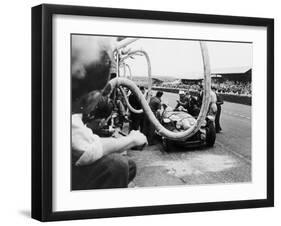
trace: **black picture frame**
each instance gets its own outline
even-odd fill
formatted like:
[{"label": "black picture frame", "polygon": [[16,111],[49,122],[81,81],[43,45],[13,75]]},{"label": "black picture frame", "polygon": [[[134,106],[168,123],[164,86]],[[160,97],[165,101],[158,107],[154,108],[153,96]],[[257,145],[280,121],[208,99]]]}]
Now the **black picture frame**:
[{"label": "black picture frame", "polygon": [[[118,217],[127,216],[189,212],[218,210],[241,209],[246,208],[269,207],[274,206],[274,19],[230,16],[196,14],[169,12],[136,10],[128,9],[106,8],[76,6],[56,5],[43,4],[32,8],[32,218],[42,221],[66,220],[92,218]],[[231,25],[237,25],[258,26],[267,28],[267,198],[255,200],[217,202],[189,204],[175,204],[156,206],[150,206],[123,208],[119,208],[58,212],[53,212],[52,207],[52,135],[52,125],[53,97],[52,90],[53,86],[52,71],[52,19],[54,14],[107,17],[114,18],[143,19],[150,20],[175,21]]]}]

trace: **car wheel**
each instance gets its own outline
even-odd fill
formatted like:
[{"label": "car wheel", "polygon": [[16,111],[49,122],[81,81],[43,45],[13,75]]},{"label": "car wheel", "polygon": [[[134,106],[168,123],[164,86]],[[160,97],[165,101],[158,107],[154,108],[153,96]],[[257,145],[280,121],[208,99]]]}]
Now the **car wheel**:
[{"label": "car wheel", "polygon": [[214,124],[212,121],[208,121],[207,123],[206,130],[206,144],[208,147],[212,147],[214,145],[216,138],[216,132]]},{"label": "car wheel", "polygon": [[162,138],[162,142],[164,151],[166,152],[170,152],[172,150],[171,147],[171,143],[168,139],[164,138]]}]

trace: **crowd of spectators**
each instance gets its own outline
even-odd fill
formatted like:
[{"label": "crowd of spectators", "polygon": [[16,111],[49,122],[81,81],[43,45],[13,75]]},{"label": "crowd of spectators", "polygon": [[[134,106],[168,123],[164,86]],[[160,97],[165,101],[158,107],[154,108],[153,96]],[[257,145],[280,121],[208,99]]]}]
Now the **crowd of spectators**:
[{"label": "crowd of spectators", "polygon": [[249,82],[231,81],[225,81],[222,83],[216,83],[214,84],[217,89],[219,93],[222,93],[247,96],[251,96],[252,93],[251,88],[251,83]]},{"label": "crowd of spectators", "polygon": [[[218,93],[226,94],[230,94],[244,96],[251,96],[252,94],[251,86],[251,82],[231,81],[227,80],[222,82],[218,81],[212,81],[212,85],[216,88]],[[186,89],[190,91],[198,91],[200,88],[200,84],[185,84],[181,83],[179,84],[165,83],[167,84],[163,83],[156,86],[158,86],[167,88],[182,89]]]},{"label": "crowd of spectators", "polygon": [[166,83],[162,83],[164,84],[159,84],[155,86],[161,87],[178,89],[184,89],[182,90],[188,89],[190,91],[196,91],[200,89],[200,85],[198,84],[176,84]]}]

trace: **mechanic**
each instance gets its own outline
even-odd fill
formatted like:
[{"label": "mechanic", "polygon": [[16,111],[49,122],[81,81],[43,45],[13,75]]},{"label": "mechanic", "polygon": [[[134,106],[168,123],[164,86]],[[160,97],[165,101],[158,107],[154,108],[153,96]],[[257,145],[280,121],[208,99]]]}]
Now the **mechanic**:
[{"label": "mechanic", "polygon": [[[116,126],[122,129],[124,124],[124,122],[128,120],[127,109],[125,98],[123,96],[120,89],[118,88],[116,88],[111,94],[110,98],[112,99],[110,100],[115,100],[115,106],[114,104],[115,109],[118,113],[119,117],[118,118],[117,124]],[[112,60],[110,72],[110,79],[116,78],[117,77],[116,68],[116,60]],[[124,86],[123,90],[126,91],[125,87]],[[116,56],[115,58],[117,58]]]},{"label": "mechanic", "polygon": [[215,119],[215,123],[216,133],[220,133],[222,130],[220,123],[221,109],[221,105],[224,103],[223,100],[222,96],[217,92],[217,89],[215,89],[215,91],[217,99],[216,106],[217,104],[217,111]]},{"label": "mechanic", "polygon": [[127,121],[128,117],[127,116],[126,106],[124,98],[120,90],[118,89],[117,88],[116,97],[116,106],[119,116],[118,126],[122,129],[123,127],[124,122]]},{"label": "mechanic", "polygon": [[197,117],[198,116],[200,112],[200,108],[199,97],[194,95],[191,95],[189,99],[188,113],[195,117]]},{"label": "mechanic", "polygon": [[[143,131],[144,117],[144,113],[135,113],[131,111],[130,112],[130,117],[131,121],[130,126],[130,131],[133,130],[140,130],[142,133]],[[129,96],[129,102],[134,109],[138,110],[142,109],[141,103],[140,102],[135,94],[131,93]],[[139,87],[139,88],[143,95],[145,94],[145,88],[142,86]]]},{"label": "mechanic", "polygon": [[[149,104],[150,107],[152,111],[158,120],[160,120],[161,104],[161,97],[163,96],[163,92],[161,91],[157,91],[155,96],[151,97]],[[145,114],[144,121],[144,126],[143,133],[146,135],[148,142],[150,145],[154,143],[155,133],[155,127],[150,121],[146,115]]]},{"label": "mechanic", "polygon": [[180,107],[186,109],[186,111],[189,107],[189,92],[185,92],[184,90],[179,90],[179,100],[177,100],[177,104],[174,110],[177,111],[175,110],[180,110]]},{"label": "mechanic", "polygon": [[119,153],[136,146],[141,146],[148,142],[146,137],[138,131],[131,131],[129,135],[119,138],[102,138],[95,134],[83,123],[82,119],[83,115],[87,115],[94,110],[101,97],[109,94],[112,88],[108,83],[111,62],[113,58],[114,43],[111,38],[107,38],[88,36],[72,35],[72,65],[71,69],[72,83],[72,141],[71,145],[72,149],[72,190],[108,188],[120,188],[127,187],[130,181],[135,177],[136,171],[136,166],[134,162]]},{"label": "mechanic", "polygon": [[213,86],[211,86],[210,97],[209,113],[211,115],[215,116],[217,112],[217,99],[215,91],[215,87]]}]

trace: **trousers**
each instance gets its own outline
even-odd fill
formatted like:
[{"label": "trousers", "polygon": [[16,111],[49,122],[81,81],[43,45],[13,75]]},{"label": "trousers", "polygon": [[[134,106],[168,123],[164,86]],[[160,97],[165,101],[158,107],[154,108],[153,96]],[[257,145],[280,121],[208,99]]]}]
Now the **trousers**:
[{"label": "trousers", "polygon": [[72,163],[72,179],[71,177],[72,190],[82,190],[95,189],[118,188],[125,188],[128,186],[129,182],[133,180],[136,174],[136,166],[135,162],[122,155],[117,153],[113,153],[103,157],[92,164],[84,166],[76,166]]},{"label": "trousers", "polygon": [[220,132],[222,129],[220,125],[220,121],[221,109],[221,105],[217,105],[217,112],[215,118],[215,124],[216,132]]}]

